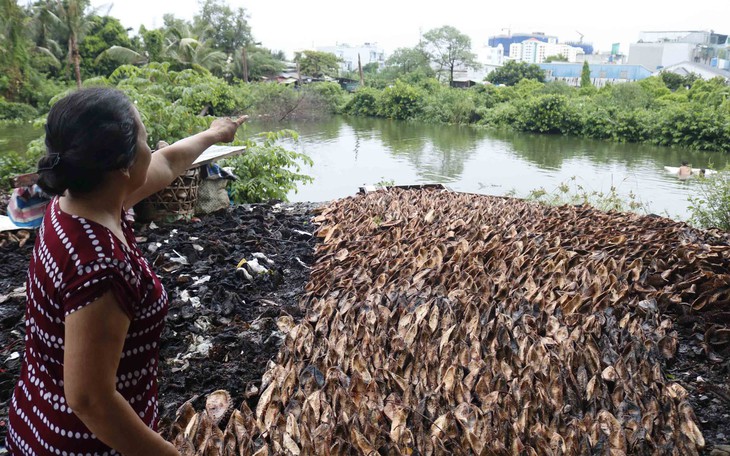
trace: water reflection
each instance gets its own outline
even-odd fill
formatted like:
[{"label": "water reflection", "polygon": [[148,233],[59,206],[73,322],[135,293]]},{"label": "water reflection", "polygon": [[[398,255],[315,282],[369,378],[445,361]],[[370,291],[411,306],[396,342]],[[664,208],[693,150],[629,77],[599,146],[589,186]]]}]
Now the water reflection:
[{"label": "water reflection", "polygon": [[722,169],[726,167],[729,161],[726,155],[694,151],[678,148],[661,147],[642,144],[609,142],[580,138],[520,133],[508,131],[493,131],[492,137],[501,139],[509,143],[518,156],[543,169],[550,170],[560,169],[566,160],[585,158],[596,164],[610,164],[621,163],[630,169],[647,166],[647,161],[660,170],[665,166],[677,166],[685,160],[691,163],[694,168],[709,168]]},{"label": "water reflection", "polygon": [[[449,182],[458,180],[463,173],[465,163],[477,152],[480,141],[488,134],[484,131],[468,127],[450,126],[439,126],[435,129],[433,125],[379,119],[370,127],[379,129],[383,146],[395,157],[405,159],[415,167],[422,181]],[[351,123],[349,117],[346,122]]]},{"label": "water reflection", "polygon": [[7,152],[13,152],[21,154],[25,153],[28,143],[42,135],[42,129],[35,127],[30,123],[20,123],[18,124],[9,124],[0,126],[0,153]]},{"label": "water reflection", "polygon": [[728,158],[723,155],[635,144],[624,144],[584,139],[486,130],[467,127],[447,126],[354,117],[339,117],[317,122],[277,125],[299,130],[302,140],[298,149],[314,159],[315,165],[304,171],[316,178],[313,184],[301,187],[299,194],[291,194],[290,198],[300,201],[321,201],[354,194],[360,184],[372,184],[384,179],[400,184],[437,182],[446,183],[456,190],[503,195],[512,189],[522,196],[539,187],[551,189],[575,176],[589,188],[604,191],[614,185],[623,193],[634,192],[656,212],[686,215],[688,197],[696,188],[696,179],[683,183],[664,171],[664,166],[676,166],[683,160],[690,161],[695,168],[708,167],[722,168],[728,164]]}]

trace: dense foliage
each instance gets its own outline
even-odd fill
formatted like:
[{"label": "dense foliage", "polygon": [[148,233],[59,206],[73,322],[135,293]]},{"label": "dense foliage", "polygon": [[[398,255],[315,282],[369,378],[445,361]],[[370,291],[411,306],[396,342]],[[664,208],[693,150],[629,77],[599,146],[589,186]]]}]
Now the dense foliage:
[{"label": "dense foliage", "polygon": [[[117,68],[108,78],[100,77],[85,81],[89,85],[105,85],[118,88],[123,91],[133,100],[147,129],[149,145],[154,148],[159,140],[172,142],[206,129],[214,116],[233,116],[249,110],[256,111],[258,103],[271,103],[271,99],[263,94],[271,88],[284,87],[274,84],[230,85],[203,68],[197,67],[180,71],[171,70],[169,63],[152,63],[142,67],[127,65]],[[288,131],[261,134],[253,138],[247,138],[244,133],[235,143],[247,145],[249,153],[230,161],[240,179],[233,186],[232,196],[236,202],[252,202],[273,199],[285,199],[288,192],[295,189],[298,184],[311,181],[308,177],[300,173],[300,166],[311,164],[311,160],[305,155],[288,150],[281,142],[286,139],[296,139],[296,134]],[[35,140],[29,147],[27,154],[23,156],[12,153],[3,154],[0,160],[0,186],[6,189],[11,176],[33,170],[38,158],[44,153],[43,140]],[[308,89],[325,106],[338,102],[330,99],[337,93],[330,85],[314,86]],[[56,99],[60,98],[66,93],[59,93]]]},{"label": "dense foliage", "polygon": [[298,184],[313,182],[312,178],[301,173],[301,164],[310,166],[314,164],[308,156],[288,149],[282,145],[282,140],[297,140],[297,134],[290,130],[282,130],[278,132],[261,133],[254,139],[249,139],[244,142],[248,149],[246,153],[225,161],[223,165],[233,167],[235,173],[239,179],[231,185],[231,198],[236,202],[264,201],[273,199],[286,200],[287,194],[291,191],[296,190]]},{"label": "dense foliage", "polygon": [[447,87],[430,78],[412,84],[399,80],[384,89],[366,88],[356,91],[344,110],[349,114],[447,123],[472,124],[546,134],[564,134],[622,142],[643,142],[660,145],[684,147],[697,150],[730,152],[730,86],[720,79],[708,81],[698,80],[681,81],[674,85],[674,92],[668,87],[662,75],[633,83],[610,85],[600,89],[571,87],[559,82],[543,83],[531,78],[524,78],[508,86],[477,86],[467,90]]}]

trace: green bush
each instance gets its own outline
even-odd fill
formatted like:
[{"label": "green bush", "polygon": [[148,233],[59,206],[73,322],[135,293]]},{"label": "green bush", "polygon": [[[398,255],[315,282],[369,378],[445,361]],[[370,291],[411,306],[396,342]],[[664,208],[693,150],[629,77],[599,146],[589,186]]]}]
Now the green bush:
[{"label": "green bush", "polygon": [[445,87],[428,97],[421,117],[426,121],[438,123],[457,124],[467,124],[472,123],[480,118],[477,114],[476,93],[470,90],[456,89]]},{"label": "green bush", "polygon": [[352,115],[370,117],[374,117],[378,115],[378,101],[381,91],[370,87],[360,87],[353,95],[345,107],[345,112]]},{"label": "green bush", "polygon": [[518,115],[518,109],[516,105],[511,103],[501,103],[490,109],[481,107],[477,109],[477,115],[481,116],[480,124],[483,125],[493,127],[512,127],[516,122]]},{"label": "green bush", "polygon": [[521,130],[531,132],[554,134],[561,133],[568,133],[572,131],[580,131],[578,124],[579,118],[571,108],[566,97],[562,95],[543,95],[524,101],[517,105],[517,114],[515,127]]},{"label": "green bush", "polygon": [[282,130],[278,132],[261,133],[257,136],[257,140],[249,140],[244,143],[248,148],[246,153],[224,161],[223,166],[232,166],[239,179],[231,184],[231,198],[236,203],[252,203],[276,199],[285,201],[289,191],[295,190],[300,183],[309,183],[313,181],[311,177],[301,174],[301,164],[312,166],[312,161],[308,156],[289,150],[282,145],[282,140],[298,140],[296,132],[289,130]]},{"label": "green bush", "polygon": [[346,103],[346,93],[338,83],[334,82],[316,82],[305,86],[306,93],[312,94],[328,113],[338,113],[342,111]]},{"label": "green bush", "polygon": [[250,85],[250,100],[247,104],[251,107],[250,109],[253,114],[278,120],[284,117],[296,108],[300,100],[300,93],[288,86],[274,83],[255,83]]},{"label": "green bush", "polygon": [[41,142],[36,141],[36,147],[27,151],[26,153],[22,155],[12,151],[7,151],[0,154],[0,191],[7,191],[12,188],[11,179],[18,175],[35,172],[37,168],[37,163],[40,158],[45,152],[45,145]]},{"label": "green bush", "polygon": [[378,112],[383,117],[401,120],[409,120],[417,118],[423,112],[425,94],[423,90],[398,80],[395,84],[383,90],[379,100],[379,107]]},{"label": "green bush", "polygon": [[0,120],[30,120],[36,117],[38,114],[37,110],[32,106],[27,104],[21,103],[8,102],[0,98]]},{"label": "green bush", "polygon": [[703,179],[699,182],[697,194],[689,198],[690,222],[702,228],[719,228],[726,231],[730,231],[730,174],[724,172],[710,178]]},{"label": "green bush", "polygon": [[670,146],[679,146],[699,150],[730,152],[730,131],[727,126],[730,118],[717,109],[695,104],[684,106],[672,106],[657,112],[655,128],[651,136],[651,142],[659,145]]}]

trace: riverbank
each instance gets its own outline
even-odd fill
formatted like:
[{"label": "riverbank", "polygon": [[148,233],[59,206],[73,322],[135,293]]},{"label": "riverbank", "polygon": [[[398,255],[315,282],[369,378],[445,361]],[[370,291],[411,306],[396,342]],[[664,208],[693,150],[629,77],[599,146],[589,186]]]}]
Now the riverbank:
[{"label": "riverbank", "polygon": [[[220,388],[229,390],[236,406],[245,400],[254,411],[261,392],[261,378],[276,360],[285,335],[277,324],[277,318],[290,314],[294,323],[315,317],[304,298],[312,266],[321,273],[329,268],[322,261],[335,261],[323,249],[316,254],[312,205],[295,204],[278,206],[264,205],[245,206],[203,217],[199,221],[137,226],[138,242],[162,279],[172,298],[161,350],[160,403],[163,429],[167,428],[180,404],[190,399],[197,410],[203,409],[205,395]],[[719,275],[706,295],[702,279],[683,280],[671,273],[664,284],[685,290],[675,305],[657,297],[657,309],[653,311],[649,300],[644,306],[645,317],[660,324],[668,339],[644,355],[658,363],[664,381],[677,383],[684,389],[708,448],[730,441],[730,406],[728,386],[728,345],[723,335],[730,321],[726,307],[721,306],[727,285]],[[675,271],[683,277],[691,277],[695,266],[721,270],[730,259],[730,239],[726,233],[697,231],[686,225],[661,218],[630,215],[607,215],[588,208],[545,209],[546,213],[580,212],[579,220],[592,220],[594,224],[580,225],[585,229],[602,227],[600,220],[611,220],[615,227],[634,227],[621,232],[625,239],[599,238],[589,234],[593,247],[578,255],[620,260],[622,249],[649,245],[646,237],[655,232],[662,246],[644,266],[645,272],[638,271],[637,291],[652,294],[648,287],[672,295],[658,284],[659,277],[650,271],[663,265],[686,264]],[[0,354],[3,370],[0,374],[0,419],[6,415],[7,402],[18,373],[22,351],[24,296],[20,293],[33,240],[31,236],[22,247],[12,242],[0,246]],[[270,271],[259,276],[250,273],[252,281],[235,269],[242,259],[255,259]],[[402,218],[377,208],[379,203],[370,206],[381,214],[381,223]],[[574,230],[562,231],[565,243],[581,236],[577,225]],[[538,411],[542,406],[538,400],[531,406]],[[430,216],[424,212],[421,217],[439,217],[439,211]],[[474,216],[486,216],[475,208]],[[361,204],[357,198],[348,204]],[[659,329],[647,326],[647,332]]]}]

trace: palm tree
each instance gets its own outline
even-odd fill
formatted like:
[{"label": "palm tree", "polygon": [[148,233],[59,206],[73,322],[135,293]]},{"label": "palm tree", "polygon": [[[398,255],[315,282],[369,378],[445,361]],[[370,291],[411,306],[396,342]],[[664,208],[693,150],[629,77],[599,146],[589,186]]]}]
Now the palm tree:
[{"label": "palm tree", "polygon": [[[228,56],[223,52],[212,49],[206,42],[199,39],[187,25],[180,27],[172,27],[167,30],[166,44],[163,50],[163,58],[187,67],[197,65],[212,71],[219,70],[225,66]],[[150,56],[125,47],[117,46],[112,46],[97,57],[97,61],[106,56],[121,63],[132,64],[145,64],[149,62]]]},{"label": "palm tree", "polygon": [[89,0],[57,0],[58,12],[58,16],[64,26],[68,39],[68,58],[69,64],[73,66],[78,89],[81,87],[80,58],[79,47],[79,43],[87,31],[90,24],[87,20],[86,10],[89,6]]},{"label": "palm tree", "polygon": [[20,90],[24,76],[29,62],[28,49],[25,32],[25,28],[26,18],[23,12],[14,0],[0,0],[0,9],[0,40],[3,44],[0,50],[0,64],[3,68],[4,72],[10,83],[7,90],[9,95],[12,97],[16,96]]},{"label": "palm tree", "polygon": [[61,62],[59,58],[62,57],[64,53],[60,44],[56,39],[58,33],[53,33],[62,27],[62,23],[54,11],[56,3],[54,0],[42,0],[33,5],[30,26],[33,41],[35,45],[34,51],[48,56],[55,67],[61,67]]}]

